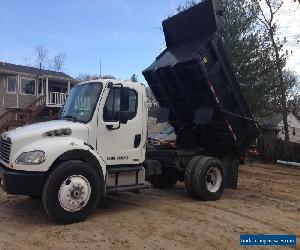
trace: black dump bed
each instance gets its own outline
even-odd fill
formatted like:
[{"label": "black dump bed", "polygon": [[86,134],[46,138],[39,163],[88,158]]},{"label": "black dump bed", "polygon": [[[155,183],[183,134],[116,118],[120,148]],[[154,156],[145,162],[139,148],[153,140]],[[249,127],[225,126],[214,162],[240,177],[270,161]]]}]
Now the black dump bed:
[{"label": "black dump bed", "polygon": [[204,148],[211,154],[222,157],[229,155],[237,157],[246,152],[257,136],[257,129],[246,102],[243,96],[236,78],[225,54],[218,32],[218,20],[222,14],[217,8],[213,0],[207,0],[162,22],[167,48],[156,59],[154,63],[149,67],[143,73],[161,108],[160,116],[165,116],[177,132],[177,147],[182,148]]}]

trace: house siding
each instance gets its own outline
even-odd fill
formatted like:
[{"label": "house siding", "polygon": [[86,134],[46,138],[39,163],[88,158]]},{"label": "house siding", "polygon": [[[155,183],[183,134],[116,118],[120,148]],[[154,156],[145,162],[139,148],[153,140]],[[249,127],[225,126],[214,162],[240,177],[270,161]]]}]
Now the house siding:
[{"label": "house siding", "polygon": [[[18,102],[17,98],[18,86],[18,77],[17,80],[16,93],[7,93],[6,91],[7,77],[10,75],[4,75],[4,80],[3,89],[1,91],[3,94],[3,100],[5,112],[8,109],[13,108],[17,108],[18,106],[17,107]],[[13,75],[16,76],[18,75]]]},{"label": "house siding", "polygon": [[[6,91],[7,77],[11,75],[3,74],[0,77],[0,98],[1,114],[5,112],[9,108],[17,108],[17,94],[15,93],[7,93]],[[17,76],[15,75],[13,75],[13,76]],[[18,87],[18,84],[17,85]]]},{"label": "house siding", "polygon": [[[291,142],[293,142],[300,143],[300,128],[293,127],[289,127],[289,138]],[[283,140],[285,140],[285,131],[284,133],[283,128],[282,126],[280,133],[279,131],[278,138],[279,138]],[[294,131],[295,129],[295,133],[294,135]]]},{"label": "house siding", "polygon": [[5,111],[4,104],[3,100],[4,101],[5,85],[5,77],[4,75],[0,75],[0,115],[4,113]]},{"label": "house siding", "polygon": [[[290,141],[293,142],[300,143],[300,123],[297,119],[293,114],[289,114],[288,116],[289,134]],[[285,134],[283,126],[283,122],[281,121],[278,125],[278,127],[280,130],[278,134],[278,138],[285,140]],[[295,131],[295,135],[294,133]]]},{"label": "house siding", "polygon": [[[9,109],[16,108],[25,108],[32,102],[36,99],[37,95],[36,96],[37,90],[36,91],[35,95],[25,95],[20,93],[20,85],[21,77],[23,77],[33,79],[37,80],[36,76],[20,75],[19,75],[17,84],[16,89],[16,93],[7,93],[6,90],[7,77],[10,75],[6,75],[2,74],[4,75],[0,75],[0,115],[2,114]],[[36,83],[36,87],[37,89],[37,85]]]},{"label": "house siding", "polygon": [[[25,108],[36,99],[37,95],[37,83],[38,81],[36,77],[35,76],[21,75],[19,77],[18,92],[17,90],[18,96],[18,108]],[[22,77],[30,79],[35,79],[36,83],[35,90],[35,95],[31,95],[21,94],[21,79]]]},{"label": "house siding", "polygon": [[19,108],[25,108],[36,99],[36,96],[30,95],[26,95],[18,94],[19,102]]},{"label": "house siding", "polygon": [[6,93],[4,96],[4,108],[17,108],[17,94],[12,94]]},{"label": "house siding", "polygon": [[[47,71],[25,66],[6,63],[2,63],[0,66],[0,116],[7,111],[13,109],[23,109],[27,107],[39,97],[38,91],[38,87],[39,77],[43,77],[44,81],[43,88],[45,88],[45,82],[48,77],[49,83],[48,91],[53,91],[51,88],[51,84],[56,84],[63,87],[62,93],[66,92],[68,85],[68,81],[72,83],[72,85],[76,84],[72,78],[64,73],[58,72]],[[34,79],[36,82],[34,95],[21,94],[21,78],[23,77],[29,79]],[[7,76],[17,76],[18,78],[16,89],[16,93],[7,93],[6,89],[7,81]],[[52,106],[47,103],[47,107],[52,108]],[[57,103],[58,107],[60,107],[62,103]]]}]

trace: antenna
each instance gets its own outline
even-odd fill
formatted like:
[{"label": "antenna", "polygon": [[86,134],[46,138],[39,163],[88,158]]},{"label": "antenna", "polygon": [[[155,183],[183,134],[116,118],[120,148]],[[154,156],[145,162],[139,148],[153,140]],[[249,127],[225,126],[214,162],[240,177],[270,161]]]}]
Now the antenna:
[{"label": "antenna", "polygon": [[102,76],[102,62],[100,58],[100,73],[99,71],[100,75],[100,79]]}]

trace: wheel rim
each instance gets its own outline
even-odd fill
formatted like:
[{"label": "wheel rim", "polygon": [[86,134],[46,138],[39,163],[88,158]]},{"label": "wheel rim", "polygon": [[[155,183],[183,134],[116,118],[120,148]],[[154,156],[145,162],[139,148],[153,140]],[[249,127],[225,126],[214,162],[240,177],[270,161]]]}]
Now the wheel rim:
[{"label": "wheel rim", "polygon": [[206,185],[207,189],[211,192],[217,192],[219,189],[221,185],[222,180],[222,176],[221,172],[219,168],[214,166],[209,169],[206,176]]},{"label": "wheel rim", "polygon": [[59,202],[62,207],[67,211],[71,212],[75,212],[80,210],[84,207],[85,207],[89,200],[91,195],[91,187],[89,181],[83,176],[79,175],[75,175],[67,178],[62,184],[59,190],[58,197]]}]

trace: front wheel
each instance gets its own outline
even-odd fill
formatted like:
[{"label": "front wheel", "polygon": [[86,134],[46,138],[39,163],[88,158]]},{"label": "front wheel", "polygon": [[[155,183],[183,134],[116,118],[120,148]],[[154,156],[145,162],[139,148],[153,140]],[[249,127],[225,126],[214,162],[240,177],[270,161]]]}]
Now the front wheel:
[{"label": "front wheel", "polygon": [[84,220],[96,207],[100,200],[102,192],[101,178],[97,170],[92,167],[87,163],[79,161],[68,161],[62,163],[53,170],[48,177],[44,185],[42,197],[43,205],[48,215],[57,222],[65,224],[78,222]]}]

